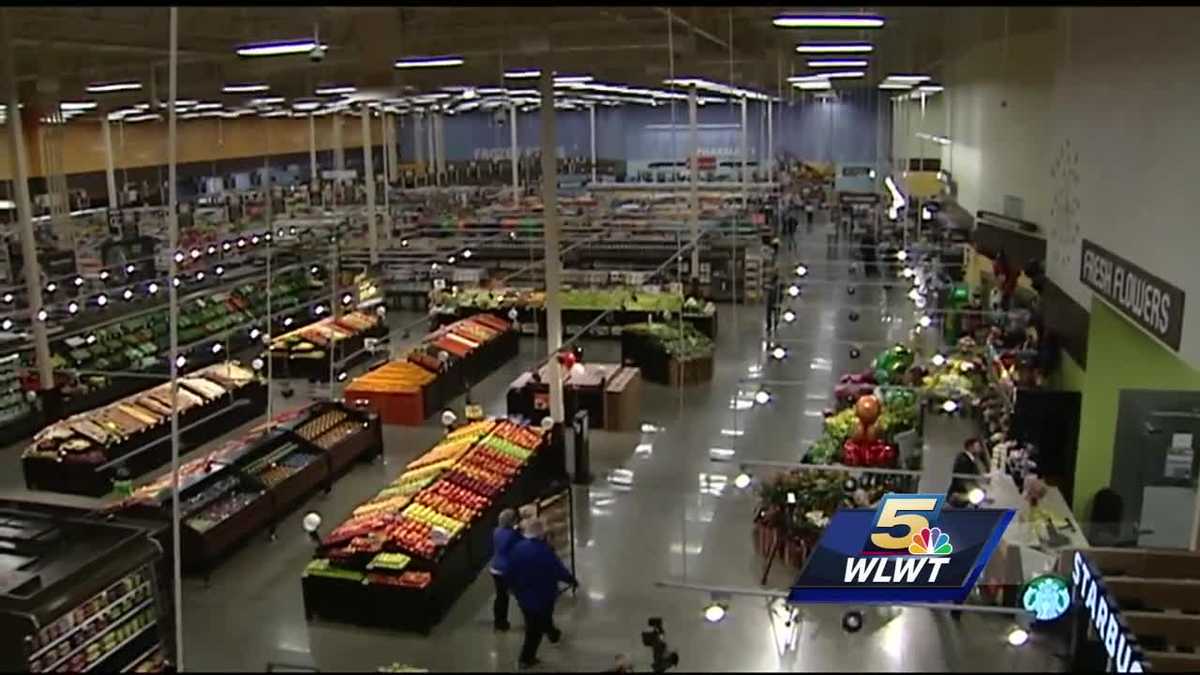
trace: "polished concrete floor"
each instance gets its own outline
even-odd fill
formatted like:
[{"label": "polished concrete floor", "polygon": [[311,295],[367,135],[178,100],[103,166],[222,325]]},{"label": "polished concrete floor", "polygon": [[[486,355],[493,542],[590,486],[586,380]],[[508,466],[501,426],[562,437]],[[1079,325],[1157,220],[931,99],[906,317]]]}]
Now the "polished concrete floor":
[{"label": "polished concrete floor", "polygon": [[[776,335],[791,353],[782,363],[764,357],[763,305],[721,305],[715,376],[710,384],[679,389],[647,384],[642,398],[643,421],[661,428],[650,434],[592,432],[592,485],[576,489],[577,574],[582,587],[559,603],[557,619],[566,636],[562,644],[541,647],[542,671],[599,671],[610,667],[617,653],[629,654],[639,670],[649,670],[650,655],[639,639],[648,617],[663,617],[668,645],[679,652],[681,671],[1061,670],[1053,653],[1060,647],[1038,634],[1022,649],[1006,645],[1007,618],[969,613],[956,622],[945,613],[913,608],[867,610],[865,628],[853,635],[841,630],[842,607],[801,607],[792,622],[782,604],[754,596],[735,596],[724,622],[709,625],[701,615],[708,593],[657,586],[659,581],[758,589],[765,562],[753,552],[750,523],[757,500],[732,485],[740,460],[797,460],[806,439],[816,439],[838,375],[865,366],[882,343],[904,336],[914,317],[904,297],[850,272],[844,243],[830,244],[825,225],[810,233],[800,235],[799,250],[783,269],[790,270],[798,259],[811,267],[802,296],[789,302],[799,317]],[[421,428],[386,428],[384,459],[354,468],[328,495],[315,496],[282,524],[276,541],[258,537],[229,558],[207,579],[184,579],[184,666],[190,670],[262,670],[271,663],[331,670],[371,670],[395,662],[433,670],[506,671],[515,669],[521,637],[519,612],[513,607],[514,631],[500,635],[490,629],[491,580],[482,574],[428,637],[304,619],[299,578],[312,549],[299,524],[303,512],[316,509],[332,525],[399,472],[405,461],[429,447],[441,435],[435,419]],[[545,344],[524,337],[520,356],[475,388],[473,396],[491,414],[504,414],[506,385],[545,352]],[[615,341],[585,340],[586,359],[617,361],[620,348]],[[765,588],[786,589],[795,573],[776,564]],[[774,394],[768,406],[745,406],[760,385]],[[5,455],[17,483],[15,448]],[[409,321],[413,315],[392,314],[392,323]],[[279,406],[295,406],[304,390]],[[862,356],[851,357],[851,346],[861,347]]]}]

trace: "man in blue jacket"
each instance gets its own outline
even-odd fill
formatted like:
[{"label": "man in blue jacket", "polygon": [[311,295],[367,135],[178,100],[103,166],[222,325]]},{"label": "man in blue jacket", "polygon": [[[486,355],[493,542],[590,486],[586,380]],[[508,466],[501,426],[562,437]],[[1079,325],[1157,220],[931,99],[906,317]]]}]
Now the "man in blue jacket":
[{"label": "man in blue jacket", "polygon": [[507,578],[509,567],[509,553],[516,543],[522,539],[521,535],[516,529],[517,514],[515,510],[508,508],[501,511],[498,517],[498,524],[493,534],[493,556],[489,570],[494,580],[495,588],[495,597],[493,605],[494,629],[498,631],[507,631],[510,626],[508,621],[509,585]]},{"label": "man in blue jacket", "polygon": [[525,538],[517,542],[509,551],[509,581],[525,619],[525,637],[520,656],[519,664],[520,668],[530,668],[541,662],[535,656],[544,634],[553,644],[561,640],[561,631],[553,624],[553,609],[559,593],[558,584],[562,582],[577,587],[578,583],[575,578],[545,541],[545,524],[540,518],[532,518],[524,523]]}]

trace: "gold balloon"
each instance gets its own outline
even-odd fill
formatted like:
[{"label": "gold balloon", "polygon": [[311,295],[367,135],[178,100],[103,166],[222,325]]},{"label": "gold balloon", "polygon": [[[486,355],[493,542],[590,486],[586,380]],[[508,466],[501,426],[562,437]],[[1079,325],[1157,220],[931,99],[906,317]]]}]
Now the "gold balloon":
[{"label": "gold balloon", "polygon": [[866,395],[859,398],[855,405],[855,412],[857,417],[863,422],[864,426],[869,426],[877,420],[881,412],[879,399],[873,395]]}]

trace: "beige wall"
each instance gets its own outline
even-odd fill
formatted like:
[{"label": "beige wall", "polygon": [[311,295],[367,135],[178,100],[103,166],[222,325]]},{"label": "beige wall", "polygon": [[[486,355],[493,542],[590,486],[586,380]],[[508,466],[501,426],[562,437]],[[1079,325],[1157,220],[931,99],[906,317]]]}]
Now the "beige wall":
[{"label": "beige wall", "polygon": [[[206,118],[177,121],[178,145],[178,163],[185,163],[292,153],[307,153],[309,149],[309,127],[307,118],[266,118],[245,117],[234,119]],[[114,123],[111,129],[116,169],[167,164],[167,122]],[[92,120],[75,120],[66,125],[63,162],[65,173],[70,174],[101,171],[106,168],[101,122]],[[362,124],[359,117],[343,116],[343,144],[345,148],[360,148]],[[332,149],[333,114],[316,118],[316,144],[319,151]],[[0,142],[0,179],[11,179],[10,147],[8,142]],[[373,120],[372,142],[379,145],[379,119]],[[30,166],[31,177],[45,175],[39,166]],[[34,140],[26,136],[27,147]]]}]

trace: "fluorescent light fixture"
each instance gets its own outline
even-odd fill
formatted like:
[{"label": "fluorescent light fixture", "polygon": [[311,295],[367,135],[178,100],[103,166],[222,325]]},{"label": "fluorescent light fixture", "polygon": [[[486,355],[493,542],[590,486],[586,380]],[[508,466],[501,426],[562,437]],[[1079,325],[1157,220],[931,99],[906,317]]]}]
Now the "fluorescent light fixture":
[{"label": "fluorescent light fixture", "polygon": [[60,109],[65,112],[70,111],[84,111],[93,109],[97,107],[97,103],[94,101],[64,101],[60,103]]},{"label": "fluorescent light fixture", "polygon": [[297,110],[305,111],[310,110],[314,110],[318,108],[322,105],[322,101],[312,100],[298,100],[293,102],[293,107]]},{"label": "fluorescent light fixture", "polygon": [[133,123],[146,121],[161,120],[161,116],[157,114],[141,114],[143,115],[128,116],[124,117],[122,121]]},{"label": "fluorescent light fixture", "polygon": [[909,90],[914,86],[911,84],[900,82],[890,82],[886,81],[881,83],[878,88],[884,90]]},{"label": "fluorescent light fixture", "polygon": [[86,86],[86,91],[93,93],[106,93],[124,91],[140,90],[142,87],[141,83],[137,81],[117,81],[113,82],[108,82],[92,83]]},{"label": "fluorescent light fixture", "polygon": [[262,117],[277,117],[286,116],[291,114],[291,112],[287,110],[275,110],[262,113],[261,114]]},{"label": "fluorescent light fixture", "polygon": [[577,76],[557,76],[553,78],[553,84],[580,84],[592,82],[595,77],[588,75],[579,75]]},{"label": "fluorescent light fixture", "polygon": [[868,66],[868,61],[864,59],[815,59],[807,61],[807,66],[811,68],[826,68],[833,67],[856,68],[862,68]]},{"label": "fluorescent light fixture", "polygon": [[318,47],[324,49],[327,45],[318,43],[311,38],[247,44],[240,46],[236,49],[237,55],[245,57],[264,57],[297,54],[308,54]]},{"label": "fluorescent light fixture", "polygon": [[878,28],[884,26],[884,21],[882,17],[871,15],[780,15],[773,18],[773,25],[780,28]]},{"label": "fluorescent light fixture", "polygon": [[797,45],[796,52],[806,54],[860,54],[871,53],[874,47],[869,43],[859,42],[811,42]]},{"label": "fluorescent light fixture", "polygon": [[225,85],[222,89],[222,93],[251,93],[268,91],[271,88],[266,83],[232,83]]},{"label": "fluorescent light fixture", "polygon": [[934,83],[926,83],[917,87],[917,91],[921,93],[938,93],[944,91],[944,86]]},{"label": "fluorescent light fixture", "polygon": [[503,77],[507,79],[534,79],[540,77],[542,71],[535,69],[524,69],[520,70],[504,71]]},{"label": "fluorescent light fixture", "polygon": [[440,56],[436,57],[413,57],[397,60],[394,64],[394,68],[414,68],[437,67],[445,67],[460,66],[464,64],[464,59],[456,56]]},{"label": "fluorescent light fixture", "polygon": [[806,90],[828,90],[832,88],[832,84],[827,79],[820,79],[822,80],[810,81],[803,81],[793,82],[792,85],[795,89]]},{"label": "fluorescent light fixture", "polygon": [[931,79],[931,76],[927,75],[913,74],[890,74],[885,78],[885,82],[912,83],[918,83],[925,82]]},{"label": "fluorescent light fixture", "polygon": [[251,99],[248,103],[249,105],[254,106],[272,105],[282,103],[286,100],[285,97],[279,96],[272,96],[270,97],[264,97]]},{"label": "fluorescent light fixture", "polygon": [[342,94],[351,94],[357,91],[356,87],[348,85],[335,85],[333,86],[320,87],[316,89],[314,93],[319,96],[335,95]]},{"label": "fluorescent light fixture", "polygon": [[865,75],[865,71],[831,71],[833,72],[821,73],[820,77],[827,79],[845,79],[860,78]]},{"label": "fluorescent light fixture", "polygon": [[198,103],[193,106],[193,111],[199,111],[218,110],[222,108],[223,104],[219,102],[207,101]]}]

